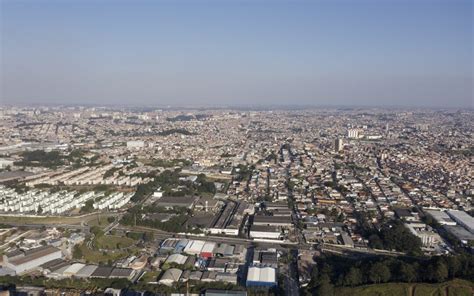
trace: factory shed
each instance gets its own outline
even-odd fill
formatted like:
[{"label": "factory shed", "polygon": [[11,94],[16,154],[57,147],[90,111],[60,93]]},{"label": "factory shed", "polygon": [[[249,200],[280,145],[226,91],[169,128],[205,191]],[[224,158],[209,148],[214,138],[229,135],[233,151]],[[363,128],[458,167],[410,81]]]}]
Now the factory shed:
[{"label": "factory shed", "polygon": [[121,278],[132,279],[135,274],[135,270],[134,270],[130,268],[114,268],[109,276],[109,278]]},{"label": "factory shed", "polygon": [[450,210],[447,212],[449,216],[459,224],[462,226],[471,233],[474,234],[474,218],[470,216],[470,215],[463,211],[460,211]]},{"label": "factory shed", "polygon": [[224,244],[221,244],[216,248],[214,252],[216,256],[223,256],[221,257],[232,256],[234,253],[234,249],[235,247],[231,245],[223,243]]},{"label": "factory shed", "polygon": [[204,258],[210,258],[214,256],[214,250],[216,246],[216,243],[212,242],[206,242],[203,247],[200,253],[200,256]]},{"label": "factory shed", "polygon": [[205,242],[204,241],[196,240],[190,240],[184,250],[184,252],[193,255],[199,255],[201,252],[205,244]]},{"label": "factory shed", "polygon": [[48,276],[50,277],[59,279],[60,278],[64,278],[64,272],[72,265],[68,264],[67,264],[51,272]]},{"label": "factory shed", "polygon": [[53,247],[49,246],[45,246],[32,249],[25,251],[20,251],[10,252],[3,255],[3,266],[9,268],[13,270],[18,274],[30,270],[34,269],[48,262],[58,259],[62,259],[62,253],[60,249]]},{"label": "factory shed", "polygon": [[182,274],[182,272],[180,269],[173,268],[166,270],[161,277],[158,283],[169,286],[173,285],[173,283],[179,281],[180,278]]},{"label": "factory shed", "polygon": [[87,265],[85,266],[75,274],[75,277],[80,278],[86,278],[91,276],[98,267],[99,266],[93,265]]},{"label": "factory shed", "polygon": [[236,286],[237,282],[237,274],[227,273],[222,272],[218,272],[216,276],[216,281],[220,281],[235,284]]},{"label": "factory shed", "polygon": [[194,271],[192,271],[189,276],[189,280],[193,280],[197,281],[201,280],[203,272],[198,270]]},{"label": "factory shed", "polygon": [[277,285],[276,278],[276,272],[275,268],[267,267],[259,268],[261,267],[250,267],[248,271],[246,285],[248,287],[273,287]]},{"label": "factory shed", "polygon": [[207,289],[204,295],[207,296],[247,296],[247,292],[245,291],[239,291],[225,290]]},{"label": "factory shed", "polygon": [[178,254],[172,254],[166,259],[165,263],[171,264],[173,263],[181,265],[185,264],[188,257],[184,255]]},{"label": "factory shed", "polygon": [[63,275],[66,276],[73,276],[79,272],[84,266],[85,268],[85,264],[79,263],[75,263],[71,265],[67,268],[67,269],[63,271]]},{"label": "factory shed", "polygon": [[190,241],[186,239],[182,239],[178,241],[174,249],[175,252],[178,253],[184,252],[183,251],[185,247],[186,247],[189,242]]},{"label": "factory shed", "polygon": [[91,277],[100,278],[108,278],[112,271],[112,267],[105,267],[99,266],[91,275]]},{"label": "factory shed", "polygon": [[56,259],[52,261],[50,261],[40,266],[45,274],[51,273],[51,272],[63,267],[69,265],[69,263],[61,259]]}]

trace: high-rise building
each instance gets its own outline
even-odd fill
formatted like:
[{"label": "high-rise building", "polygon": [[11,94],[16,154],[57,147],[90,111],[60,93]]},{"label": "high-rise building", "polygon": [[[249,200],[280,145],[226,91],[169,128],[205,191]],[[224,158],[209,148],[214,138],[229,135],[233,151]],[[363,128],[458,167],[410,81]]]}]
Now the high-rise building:
[{"label": "high-rise building", "polygon": [[355,139],[359,138],[359,130],[357,129],[348,129],[347,134],[348,138]]},{"label": "high-rise building", "polygon": [[339,138],[338,137],[335,141],[335,151],[338,152],[343,150],[343,140]]}]

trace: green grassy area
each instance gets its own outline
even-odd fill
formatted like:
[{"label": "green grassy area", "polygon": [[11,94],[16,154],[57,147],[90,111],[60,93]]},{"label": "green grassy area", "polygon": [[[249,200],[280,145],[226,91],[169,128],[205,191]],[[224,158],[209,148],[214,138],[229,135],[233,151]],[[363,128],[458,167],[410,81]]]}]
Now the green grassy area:
[{"label": "green grassy area", "polygon": [[124,248],[128,248],[134,244],[136,242],[132,239],[127,237],[116,236],[110,235],[105,236],[105,235],[97,238],[95,241],[97,248],[102,249],[115,250],[119,250]]},{"label": "green grassy area", "polygon": [[102,234],[95,238],[92,249],[89,248],[87,242],[75,247],[78,248],[77,253],[75,249],[74,257],[77,259],[82,259],[89,263],[106,264],[126,257],[134,254],[138,254],[140,250],[134,245],[136,241],[134,239],[126,237],[111,235],[104,235]]},{"label": "green grassy area", "polygon": [[373,285],[369,285],[352,288],[335,288],[335,295],[346,296],[358,295],[362,296],[420,296],[468,296],[473,295],[474,291],[474,283],[468,281],[456,279],[452,281],[437,284],[417,283],[410,284],[408,283],[392,283]]},{"label": "green grassy area", "polygon": [[[45,217],[33,217],[11,216],[0,216],[0,224],[5,223],[14,223],[35,224],[46,224],[44,225],[53,224],[79,224],[82,222],[93,222],[97,223],[99,214],[90,214],[90,215],[79,217]],[[108,216],[115,215],[112,213],[104,213],[100,215],[100,219],[105,221],[104,225],[108,224],[106,220]]]},{"label": "green grassy area", "polygon": [[0,216],[0,223],[14,223],[37,224],[77,224],[79,223],[83,220],[78,218],[70,217],[31,217],[11,216]]},{"label": "green grassy area", "polygon": [[108,220],[108,216],[101,215],[100,217],[95,217],[95,219],[92,219],[87,222],[88,225],[91,226],[99,226],[104,227],[110,224],[110,223]]},{"label": "green grassy area", "polygon": [[80,248],[83,255],[83,258],[86,262],[91,263],[95,263],[100,264],[98,263],[106,264],[110,261],[113,261],[124,258],[129,255],[129,254],[130,253],[119,250],[104,251],[92,250],[87,247],[85,243],[78,247]]}]

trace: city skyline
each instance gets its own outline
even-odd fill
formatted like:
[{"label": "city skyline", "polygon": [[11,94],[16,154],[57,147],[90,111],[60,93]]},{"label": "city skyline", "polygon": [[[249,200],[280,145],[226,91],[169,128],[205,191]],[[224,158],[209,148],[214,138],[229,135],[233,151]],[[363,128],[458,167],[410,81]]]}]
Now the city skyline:
[{"label": "city skyline", "polygon": [[341,1],[272,1],[226,1],[177,1],[79,1],[1,1],[1,82],[0,105],[55,104],[118,105],[191,107],[260,106],[349,106],[473,108],[472,1],[359,1],[355,2]]}]

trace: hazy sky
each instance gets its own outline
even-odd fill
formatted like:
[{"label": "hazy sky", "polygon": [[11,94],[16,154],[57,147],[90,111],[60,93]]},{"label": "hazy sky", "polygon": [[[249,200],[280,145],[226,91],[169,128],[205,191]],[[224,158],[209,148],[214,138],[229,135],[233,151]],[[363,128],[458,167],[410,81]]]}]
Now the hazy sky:
[{"label": "hazy sky", "polygon": [[264,0],[244,1],[223,0],[219,1],[158,1],[66,0],[44,1],[1,0],[1,103],[72,103],[172,105],[291,105],[357,105],[474,107],[473,88],[473,0],[453,0],[291,1]]}]

